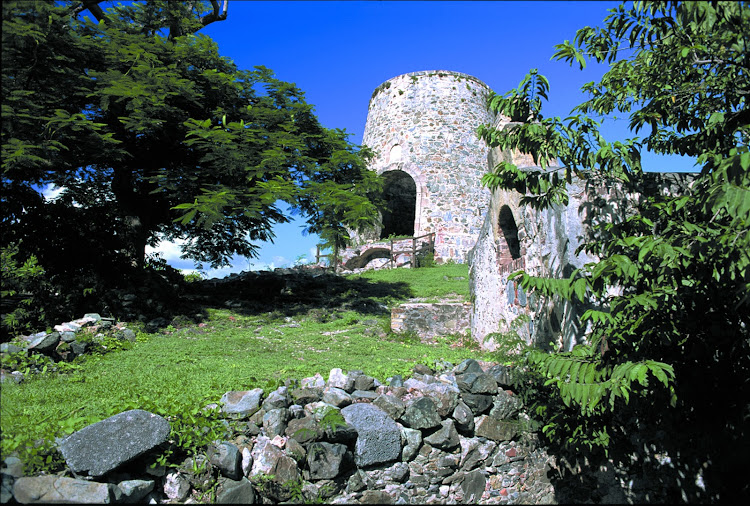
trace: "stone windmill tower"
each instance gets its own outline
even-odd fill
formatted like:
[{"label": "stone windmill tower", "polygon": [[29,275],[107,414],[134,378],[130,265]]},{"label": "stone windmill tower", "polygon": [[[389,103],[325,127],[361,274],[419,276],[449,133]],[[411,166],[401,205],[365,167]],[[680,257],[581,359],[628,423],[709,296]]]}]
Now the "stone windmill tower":
[{"label": "stone windmill tower", "polygon": [[486,172],[488,148],[476,135],[476,128],[482,123],[493,123],[494,118],[487,105],[490,88],[474,77],[461,73],[441,70],[415,72],[393,77],[376,88],[370,101],[363,143],[378,153],[369,167],[384,178],[386,200],[390,207],[382,217],[383,227],[370,233],[363,239],[376,240],[394,236],[417,236],[435,232],[435,260],[439,263],[449,260],[464,263],[479,234],[491,195],[480,183],[482,175]]}]

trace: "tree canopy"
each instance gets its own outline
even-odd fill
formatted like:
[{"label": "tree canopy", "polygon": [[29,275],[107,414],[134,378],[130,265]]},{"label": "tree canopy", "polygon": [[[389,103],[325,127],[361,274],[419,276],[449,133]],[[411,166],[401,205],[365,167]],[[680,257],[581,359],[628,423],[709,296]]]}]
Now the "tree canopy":
[{"label": "tree canopy", "polygon": [[[107,244],[105,251],[124,252],[137,263],[143,261],[145,245],[160,239],[184,239],[184,256],[216,266],[226,265],[233,254],[254,256],[258,241],[272,240],[272,224],[289,220],[277,203],[283,202],[306,217],[309,231],[325,234],[344,225],[354,229],[371,222],[377,211],[367,195],[377,188],[376,176],[365,170],[367,152],[349,143],[345,131],[322,127],[297,86],[276,79],[269,69],[242,70],[221,54],[211,38],[196,33],[208,18],[190,2],[153,1],[109,8],[99,22],[72,16],[77,4],[53,2],[4,2],[3,7],[3,71],[2,102],[3,190],[2,233],[5,241],[21,241],[39,255],[42,264],[53,263],[37,235],[46,229],[49,216],[70,214],[72,222],[86,223],[90,235]],[[39,191],[51,184],[65,189],[54,203],[45,201]],[[83,6],[100,7],[96,1]]]},{"label": "tree canopy", "polygon": [[[537,399],[547,435],[577,451],[633,444],[632,434],[650,427],[654,445],[669,450],[675,480],[664,488],[674,492],[673,500],[724,500],[749,494],[737,455],[747,454],[750,408],[750,155],[747,144],[750,136],[748,35],[750,31],[750,8],[746,2],[634,2],[612,9],[601,27],[583,27],[572,40],[558,45],[554,57],[584,69],[590,59],[610,65],[602,79],[582,86],[588,97],[565,118],[544,118],[541,107],[552,87],[545,77],[532,70],[515,90],[491,98],[492,109],[519,123],[501,131],[485,125],[478,132],[491,146],[531,153],[539,167],[529,171],[504,161],[482,179],[487,186],[521,190],[527,205],[548,206],[567,202],[566,183],[580,171],[596,171],[622,183],[642,180],[641,152],[689,155],[697,159],[700,175],[684,195],[651,197],[635,215],[620,223],[601,224],[600,234],[582,247],[599,259],[559,281],[517,273],[524,289],[601,306],[582,315],[593,326],[587,342],[566,353],[529,352],[526,362],[549,391]],[[643,136],[609,143],[600,131],[613,114],[628,116],[630,131]],[[561,170],[548,168],[549,159],[559,159]],[[643,458],[647,444],[633,449]]]}]

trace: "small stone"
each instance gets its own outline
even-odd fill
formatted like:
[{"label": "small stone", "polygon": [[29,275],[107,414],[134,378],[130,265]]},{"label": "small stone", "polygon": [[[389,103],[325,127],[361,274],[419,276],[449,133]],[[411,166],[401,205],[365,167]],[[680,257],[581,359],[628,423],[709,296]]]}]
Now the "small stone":
[{"label": "small stone", "polygon": [[186,499],[190,491],[190,483],[186,476],[176,471],[169,471],[164,478],[163,489],[165,495],[168,499],[181,502]]},{"label": "small stone", "polygon": [[154,489],[155,483],[153,480],[125,480],[117,484],[122,494],[122,502],[127,503],[138,503]]},{"label": "small stone", "polygon": [[323,402],[327,403],[336,407],[342,408],[349,405],[353,402],[351,395],[344,390],[340,388],[334,387],[328,387],[324,392],[322,398]]}]

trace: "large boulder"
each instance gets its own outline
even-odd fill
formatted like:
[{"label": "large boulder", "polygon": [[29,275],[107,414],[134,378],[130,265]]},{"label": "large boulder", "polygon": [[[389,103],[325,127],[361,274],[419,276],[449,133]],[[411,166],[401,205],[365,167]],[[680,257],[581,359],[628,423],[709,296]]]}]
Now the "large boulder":
[{"label": "large boulder", "polygon": [[13,489],[13,495],[16,501],[23,504],[36,503],[102,504],[107,504],[119,501],[121,496],[120,490],[115,484],[95,482],[52,475],[28,477],[19,478],[15,483]]},{"label": "large boulder", "polygon": [[145,453],[166,441],[170,432],[170,425],[163,417],[138,409],[124,412],[86,427],[62,440],[59,446],[61,452],[71,470],[76,473],[85,473],[93,477],[102,476],[123,464]]},{"label": "large boulder", "polygon": [[380,408],[372,404],[358,403],[343,408],[341,412],[346,422],[354,427],[358,433],[355,450],[355,461],[359,467],[365,467],[376,464],[397,460],[401,455],[401,431],[398,425]]}]

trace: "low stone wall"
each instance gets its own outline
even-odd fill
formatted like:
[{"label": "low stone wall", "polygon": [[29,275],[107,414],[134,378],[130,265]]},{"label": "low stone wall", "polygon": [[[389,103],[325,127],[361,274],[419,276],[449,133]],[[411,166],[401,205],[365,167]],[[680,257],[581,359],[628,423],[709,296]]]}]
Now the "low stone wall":
[{"label": "low stone wall", "polygon": [[454,303],[445,302],[441,303],[407,303],[394,307],[391,312],[391,330],[397,333],[408,332],[416,332],[422,340],[429,341],[438,336],[444,336],[454,334],[460,334],[464,335],[469,331],[471,326],[472,304],[468,302],[460,302]]},{"label": "low stone wall", "polygon": [[[327,382],[319,375],[283,386],[265,396],[262,389],[227,392],[216,405],[227,419],[226,437],[190,458],[176,469],[150,468],[143,455],[168,443],[169,421],[142,410],[128,411],[82,429],[59,442],[59,448],[73,476],[22,476],[21,464],[15,456],[5,459],[3,471],[3,502],[37,503],[42,502],[169,502],[264,503],[321,501],[333,504],[454,504],[555,503],[554,491],[546,475],[552,460],[530,430],[520,399],[512,392],[511,370],[501,365],[482,364],[470,359],[441,373],[419,365],[410,379],[392,377],[386,386],[359,371],[331,370]],[[213,497],[198,491],[213,490]]]}]

